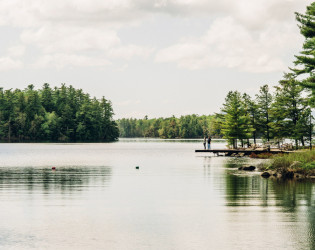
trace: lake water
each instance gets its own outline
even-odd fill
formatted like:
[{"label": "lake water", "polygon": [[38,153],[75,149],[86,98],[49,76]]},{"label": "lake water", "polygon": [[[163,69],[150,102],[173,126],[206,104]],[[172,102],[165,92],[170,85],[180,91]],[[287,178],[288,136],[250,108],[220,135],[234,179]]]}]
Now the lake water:
[{"label": "lake water", "polygon": [[[195,153],[194,149],[202,149],[202,142],[194,140],[132,140],[125,139],[115,143],[83,144],[0,144],[0,249],[181,249],[315,249],[315,182],[284,182],[261,178],[259,172],[241,173],[237,169],[241,164],[257,164],[262,160],[243,158],[217,157],[209,153]],[[213,141],[212,148],[223,148],[225,143]],[[50,169],[56,166],[56,172]]]}]

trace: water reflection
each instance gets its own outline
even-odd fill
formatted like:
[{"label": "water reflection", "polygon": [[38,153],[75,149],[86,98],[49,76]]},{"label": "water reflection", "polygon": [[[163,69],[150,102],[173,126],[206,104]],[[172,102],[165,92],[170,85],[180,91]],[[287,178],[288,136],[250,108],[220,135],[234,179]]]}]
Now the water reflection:
[{"label": "water reflection", "polygon": [[[314,249],[315,230],[314,191],[315,184],[311,182],[281,182],[276,180],[261,178],[258,172],[249,173],[238,171],[238,167],[245,164],[258,165],[257,159],[218,157],[208,153],[196,154],[194,150],[203,146],[200,142],[171,143],[158,141],[140,142],[130,141],[107,144],[20,144],[0,145],[0,248],[10,249],[185,249]],[[56,171],[51,170],[52,165],[57,167]],[[141,166],[137,171],[134,166]]]},{"label": "water reflection", "polygon": [[63,192],[77,190],[75,191],[80,191],[82,186],[89,186],[90,183],[100,186],[108,186],[111,178],[112,172],[111,167],[77,167],[59,167],[55,170],[45,167],[41,168],[37,167],[20,167],[0,168],[0,191],[10,189],[14,190],[19,189],[21,190],[26,189],[30,191],[35,190],[44,190],[47,194],[47,192],[59,190]]},{"label": "water reflection", "polygon": [[[225,192],[226,206],[231,208],[234,214],[233,220],[242,221],[247,219],[240,217],[242,214],[245,216],[256,214],[256,219],[262,216],[265,217],[265,222],[259,221],[264,225],[266,230],[272,225],[282,230],[282,235],[283,245],[285,241],[288,248],[315,249],[315,202],[314,198],[315,192],[315,185],[314,181],[287,181],[279,180],[275,178],[265,179],[259,176],[258,173],[245,173],[237,170],[238,162],[233,163],[228,161],[225,166],[228,171],[225,177],[226,185]],[[258,225],[250,227],[255,231],[259,231]],[[270,235],[266,243],[275,235]],[[245,208],[247,212],[244,214]]]}]

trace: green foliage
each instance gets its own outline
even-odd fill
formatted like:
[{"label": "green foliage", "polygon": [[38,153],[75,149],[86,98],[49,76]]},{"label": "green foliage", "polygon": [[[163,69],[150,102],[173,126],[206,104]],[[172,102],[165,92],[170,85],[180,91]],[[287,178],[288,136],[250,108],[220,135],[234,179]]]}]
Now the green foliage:
[{"label": "green foliage", "polygon": [[222,111],[224,115],[222,116],[223,120],[222,127],[222,131],[224,138],[228,139],[229,144],[233,146],[233,148],[237,148],[237,140],[239,139],[241,140],[250,138],[252,134],[253,130],[251,124],[250,116],[247,105],[241,95],[238,91],[230,91],[227,96],[223,105]]},{"label": "green foliage", "polygon": [[258,118],[257,124],[259,132],[262,134],[262,138],[266,139],[268,141],[270,140],[271,134],[271,129],[270,125],[271,121],[270,116],[271,110],[271,106],[273,99],[272,95],[270,94],[269,87],[268,85],[265,85],[260,88],[259,94],[256,95],[257,104]]},{"label": "green foliage", "polygon": [[221,136],[220,132],[219,123],[216,122],[217,118],[213,116],[186,115],[179,118],[174,117],[153,119],[148,119],[147,115],[144,119],[128,119],[124,118],[117,121],[118,123],[121,138],[122,137],[150,137],[169,138],[167,139],[176,138],[202,138],[205,134],[210,134],[217,137]]},{"label": "green foliage", "polygon": [[[279,155],[274,156],[272,164],[272,168],[274,169],[281,168],[288,168],[290,167],[294,169],[315,169],[315,150],[306,150],[308,151],[295,152],[287,154]],[[294,163],[298,163],[299,164],[294,164]]]},{"label": "green foliage", "polygon": [[279,144],[286,138],[295,139],[297,149],[299,141],[305,147],[305,141],[309,142],[312,135],[311,112],[310,106],[303,89],[295,78],[293,74],[286,74],[283,80],[280,81],[278,86],[275,87],[276,91],[274,96],[270,93],[268,85],[262,86],[254,101],[246,93],[242,95],[237,91],[230,91],[227,96],[223,105],[221,114],[217,115],[216,120],[219,124],[222,133],[228,141],[229,145],[235,148],[238,146],[237,141],[240,140],[243,148],[245,140],[249,146],[249,138],[253,138],[256,145],[256,138],[261,138],[267,141],[273,140]]},{"label": "green foliage", "polygon": [[311,112],[307,99],[302,95],[303,89],[298,83],[292,74],[286,74],[283,80],[280,81],[278,86],[276,86],[275,100],[272,104],[272,110],[271,114],[273,122],[272,122],[271,126],[273,129],[274,135],[277,139],[288,138],[293,138],[296,142],[296,147],[298,147],[297,143],[299,139],[304,147],[304,136],[309,136],[309,127],[310,129],[309,119]]},{"label": "green foliage", "polygon": [[49,84],[45,83],[41,90],[35,90],[33,85],[29,85],[25,90],[6,90],[0,89],[0,139],[10,141],[112,141],[118,138],[119,133],[117,124],[113,120],[113,111],[111,103],[103,97],[100,101],[95,98],[91,99],[89,95],[84,93],[81,89],[77,90],[71,86],[68,87],[63,83],[60,88],[55,87],[54,89],[50,88]]},{"label": "green foliage", "polygon": [[311,3],[313,4],[307,6],[306,14],[296,13],[296,19],[299,23],[300,32],[305,38],[303,46],[303,50],[299,53],[301,54],[296,56],[295,65],[299,67],[291,70],[297,75],[302,75],[306,76],[302,82],[301,80],[301,85],[308,89],[312,91],[312,96],[310,101],[314,107],[315,105],[315,77],[314,73],[315,67],[315,2]]}]

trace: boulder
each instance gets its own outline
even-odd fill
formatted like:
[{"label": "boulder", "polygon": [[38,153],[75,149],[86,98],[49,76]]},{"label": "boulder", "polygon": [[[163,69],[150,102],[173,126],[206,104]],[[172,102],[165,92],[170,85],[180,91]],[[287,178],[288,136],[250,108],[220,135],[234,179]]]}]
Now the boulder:
[{"label": "boulder", "polygon": [[285,179],[293,179],[294,175],[294,172],[289,170],[285,170],[280,174],[282,174],[282,178]]},{"label": "boulder", "polygon": [[270,173],[268,172],[264,172],[260,175],[265,178],[269,178],[270,177]]},{"label": "boulder", "polygon": [[253,171],[257,168],[254,166],[250,166],[246,167],[242,167],[244,168],[241,170],[248,171]]}]

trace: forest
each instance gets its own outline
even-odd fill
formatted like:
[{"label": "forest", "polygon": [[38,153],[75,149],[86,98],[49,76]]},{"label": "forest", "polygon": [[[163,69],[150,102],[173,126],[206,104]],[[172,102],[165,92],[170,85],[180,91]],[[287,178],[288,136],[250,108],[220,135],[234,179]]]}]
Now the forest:
[{"label": "forest", "polygon": [[215,137],[219,138],[222,136],[220,130],[219,124],[217,124],[218,119],[217,119],[216,115],[207,115],[199,116],[194,114],[192,115],[181,116],[179,119],[173,116],[168,118],[147,119],[149,118],[147,116],[142,119],[134,119],[132,118],[128,119],[124,118],[117,121],[121,137],[155,137],[167,139],[182,138],[200,138],[207,134],[210,134]]},{"label": "forest", "polygon": [[15,89],[11,89],[5,90],[0,87],[0,140],[11,142],[43,141],[52,142],[62,142],[113,141],[117,139],[119,135],[118,127],[116,123],[113,119],[113,111],[111,102],[107,100],[103,97],[99,100],[95,98],[91,98],[89,94],[85,93],[80,89],[75,89],[71,85],[68,87],[63,83],[60,88],[56,87],[52,88],[46,82],[41,89],[35,90],[33,85],[29,85],[25,90]]},{"label": "forest", "polygon": [[310,102],[310,96],[307,92],[291,74],[287,74],[272,91],[268,85],[261,86],[259,92],[253,98],[247,94],[236,91],[230,91],[227,95],[221,111],[214,115],[203,116],[193,115],[182,116],[179,118],[174,117],[167,118],[149,119],[146,117],[143,119],[122,119],[117,121],[119,128],[121,137],[149,137],[172,138],[202,138],[203,136],[210,135],[214,138],[226,138],[231,146],[236,147],[238,142],[243,146],[246,144],[249,145],[249,139],[253,139],[252,142],[256,144],[256,138],[262,139],[267,142],[271,141],[279,144],[286,138],[294,139],[297,146],[299,142],[303,147],[306,142],[310,143],[310,138],[312,134],[312,118]]}]

